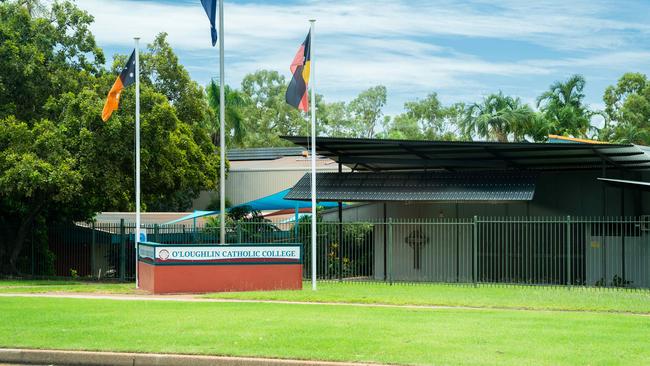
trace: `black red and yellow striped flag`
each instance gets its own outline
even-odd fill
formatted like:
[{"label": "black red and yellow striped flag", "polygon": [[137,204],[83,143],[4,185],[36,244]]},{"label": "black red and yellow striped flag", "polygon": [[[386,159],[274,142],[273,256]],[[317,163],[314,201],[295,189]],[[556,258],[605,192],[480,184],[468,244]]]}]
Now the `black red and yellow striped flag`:
[{"label": "black red and yellow striped flag", "polygon": [[286,92],[285,98],[287,103],[305,112],[307,112],[309,108],[307,88],[309,83],[310,73],[310,51],[311,31],[307,36],[305,40],[301,45],[292,62],[290,68],[293,76]]},{"label": "black red and yellow striped flag", "polygon": [[121,92],[123,88],[135,83],[135,49],[130,56],[126,64],[110,90],[102,112],[102,119],[105,123],[109,119],[112,113],[118,108]]}]

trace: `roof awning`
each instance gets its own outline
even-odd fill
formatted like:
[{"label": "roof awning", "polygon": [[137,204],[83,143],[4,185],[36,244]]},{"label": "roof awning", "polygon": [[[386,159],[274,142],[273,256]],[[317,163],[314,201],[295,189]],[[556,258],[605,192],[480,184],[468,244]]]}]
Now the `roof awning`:
[{"label": "roof awning", "polygon": [[[650,148],[642,146],[627,144],[550,143],[507,143],[476,141],[472,142],[454,141],[430,141],[318,137],[315,142],[318,154],[347,166],[356,171],[396,171],[431,170],[463,171],[474,170],[574,170],[611,168],[633,170],[650,170]],[[282,136],[287,140],[304,147],[309,146],[310,137],[298,136]]]},{"label": "roof awning", "polygon": [[[537,177],[537,173],[512,171],[506,172],[407,172],[385,173],[317,173],[317,199],[328,201],[364,201],[505,201],[529,201],[533,199]],[[310,175],[306,174],[289,192],[284,198],[291,200],[311,200]]]},{"label": "roof awning", "polygon": [[646,191],[650,191],[650,182],[646,182],[626,180],[617,179],[603,178],[597,178],[598,180],[603,181],[611,185],[621,187]]}]

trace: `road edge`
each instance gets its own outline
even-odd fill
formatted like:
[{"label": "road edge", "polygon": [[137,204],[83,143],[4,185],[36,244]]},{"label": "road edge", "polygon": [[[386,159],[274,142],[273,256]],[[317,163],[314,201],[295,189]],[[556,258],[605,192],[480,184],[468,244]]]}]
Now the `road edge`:
[{"label": "road edge", "polygon": [[39,364],[66,366],[86,365],[91,366],[170,366],[182,365],[187,366],[294,366],[298,365],[317,366],[377,366],[381,364],[299,360],[243,357],[193,355],[169,354],[132,353],[95,351],[44,350],[32,349],[0,348],[0,363]]}]

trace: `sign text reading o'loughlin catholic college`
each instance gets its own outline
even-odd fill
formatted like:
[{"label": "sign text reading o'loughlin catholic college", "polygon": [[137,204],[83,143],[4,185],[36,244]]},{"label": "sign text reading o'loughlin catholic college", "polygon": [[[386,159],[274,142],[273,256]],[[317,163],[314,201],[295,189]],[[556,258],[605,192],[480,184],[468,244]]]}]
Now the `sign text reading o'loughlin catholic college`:
[{"label": "sign text reading o'loughlin catholic college", "polygon": [[270,245],[256,246],[239,245],[217,246],[167,246],[159,245],[151,246],[143,243],[139,245],[139,252],[140,258],[152,260],[156,263],[203,262],[225,263],[230,262],[293,262],[297,263],[301,262],[301,245],[282,245],[274,246]]}]

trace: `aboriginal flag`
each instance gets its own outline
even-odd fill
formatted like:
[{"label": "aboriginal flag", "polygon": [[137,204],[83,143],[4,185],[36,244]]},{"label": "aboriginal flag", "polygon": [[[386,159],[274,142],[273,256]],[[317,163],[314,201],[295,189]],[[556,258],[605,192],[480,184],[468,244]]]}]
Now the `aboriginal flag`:
[{"label": "aboriginal flag", "polygon": [[120,97],[122,89],[134,83],[135,81],[135,49],[130,56],[126,64],[110,90],[102,112],[102,119],[105,123],[109,119],[111,115],[118,107]]},{"label": "aboriginal flag", "polygon": [[287,103],[305,112],[309,110],[307,87],[309,83],[310,73],[310,47],[311,33],[308,34],[304,42],[302,43],[291,64],[290,69],[293,75],[285,96]]}]

